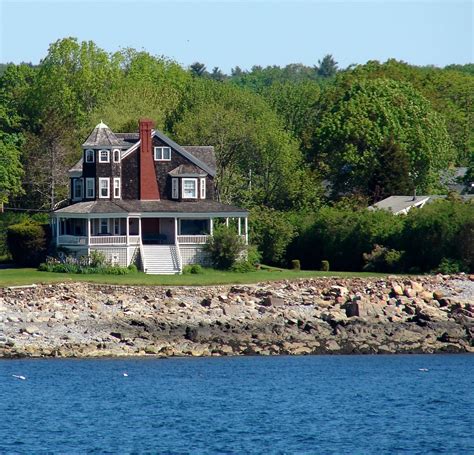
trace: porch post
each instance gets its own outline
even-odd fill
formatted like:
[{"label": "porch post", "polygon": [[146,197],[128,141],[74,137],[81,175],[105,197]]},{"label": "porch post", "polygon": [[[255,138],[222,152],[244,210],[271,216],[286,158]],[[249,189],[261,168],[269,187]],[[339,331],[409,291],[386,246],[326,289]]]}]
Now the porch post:
[{"label": "porch post", "polygon": [[129,241],[129,218],[127,215],[126,220],[126,240],[127,246],[128,246],[130,242]]},{"label": "porch post", "polygon": [[244,226],[245,238],[245,242],[247,246],[248,244],[248,217],[245,217],[244,220]]},{"label": "porch post", "polygon": [[210,218],[210,234],[212,237],[213,233],[213,218]]},{"label": "porch post", "polygon": [[238,217],[238,235],[241,236],[241,217]]},{"label": "porch post", "polygon": [[138,231],[140,239],[141,239],[142,233],[142,219],[143,218],[139,217]]},{"label": "porch post", "polygon": [[178,243],[178,220],[175,216],[174,221],[174,225],[175,241],[176,246]]},{"label": "porch post", "polygon": [[87,244],[90,245],[91,241],[91,220],[89,217],[87,220]]},{"label": "porch post", "polygon": [[225,221],[227,229],[229,226],[229,217],[226,217]]}]

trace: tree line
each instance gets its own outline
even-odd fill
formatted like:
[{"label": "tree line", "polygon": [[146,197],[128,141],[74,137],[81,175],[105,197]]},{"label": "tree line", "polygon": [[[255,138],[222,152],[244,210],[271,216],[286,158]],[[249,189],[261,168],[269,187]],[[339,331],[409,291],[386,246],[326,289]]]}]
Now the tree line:
[{"label": "tree line", "polygon": [[[10,64],[0,67],[0,198],[11,207],[49,210],[68,195],[67,169],[80,157],[80,142],[101,119],[115,131],[137,131],[137,118],[152,117],[156,126],[181,144],[214,145],[218,166],[217,182],[221,201],[246,206],[262,216],[261,226],[265,226],[265,209],[287,214],[316,213],[349,197],[365,206],[392,194],[441,193],[445,191],[440,175],[456,165],[468,165],[472,176],[474,141],[472,103],[474,92],[473,65],[451,65],[445,68],[419,67],[393,60],[382,63],[375,61],[340,69],[332,55],[326,55],[313,66],[298,64],[241,69],[236,65],[228,76],[216,67],[209,71],[203,63],[197,62],[186,69],[169,59],[130,49],[110,54],[92,42],[80,42],[74,38],[65,38],[51,44],[47,54],[38,65]],[[289,253],[286,249],[275,263],[284,263]],[[255,232],[255,239],[264,238],[265,232]]]}]

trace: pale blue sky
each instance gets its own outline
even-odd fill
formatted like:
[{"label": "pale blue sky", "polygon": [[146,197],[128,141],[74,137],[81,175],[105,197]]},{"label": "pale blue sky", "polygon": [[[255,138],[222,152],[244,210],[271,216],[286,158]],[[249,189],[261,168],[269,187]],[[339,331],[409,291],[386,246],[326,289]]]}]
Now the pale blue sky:
[{"label": "pale blue sky", "polygon": [[209,69],[217,65],[227,72],[236,64],[247,69],[256,64],[263,65],[297,63],[312,65],[325,54],[332,53],[341,67],[374,59],[384,61],[390,57],[420,65],[432,64],[442,66],[451,63],[467,63],[473,61],[473,1],[411,1],[357,0],[335,1],[172,1],[150,0],[146,1],[104,0],[99,2],[87,0],[56,0],[50,1],[0,0],[0,62],[39,61],[46,53],[50,43],[62,37],[74,36],[82,40],[92,40],[99,46],[111,52],[127,46],[146,50],[153,54],[171,57],[183,65],[188,65],[197,60],[205,63]]}]

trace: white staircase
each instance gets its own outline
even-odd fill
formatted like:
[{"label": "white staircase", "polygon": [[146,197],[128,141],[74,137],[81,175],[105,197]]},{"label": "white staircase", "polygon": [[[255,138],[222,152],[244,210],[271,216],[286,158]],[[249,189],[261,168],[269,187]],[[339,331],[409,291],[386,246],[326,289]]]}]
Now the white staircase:
[{"label": "white staircase", "polygon": [[177,274],[181,272],[181,263],[178,249],[176,245],[143,245],[141,249],[142,255],[142,263],[144,272],[148,274]]}]

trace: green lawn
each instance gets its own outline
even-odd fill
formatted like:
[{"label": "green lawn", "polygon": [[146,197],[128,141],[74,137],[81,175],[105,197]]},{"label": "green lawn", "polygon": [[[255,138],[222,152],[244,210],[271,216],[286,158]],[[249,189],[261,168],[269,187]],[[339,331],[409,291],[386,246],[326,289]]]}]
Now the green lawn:
[{"label": "green lawn", "polygon": [[140,272],[127,275],[106,275],[102,274],[88,275],[43,272],[30,268],[0,269],[0,287],[32,284],[66,282],[88,282],[106,284],[131,285],[191,285],[205,285],[251,283],[289,279],[306,278],[327,276],[354,277],[386,276],[383,274],[348,272],[293,271],[291,270],[270,268],[247,273],[240,273],[205,269],[204,274],[194,275],[147,275]]}]

